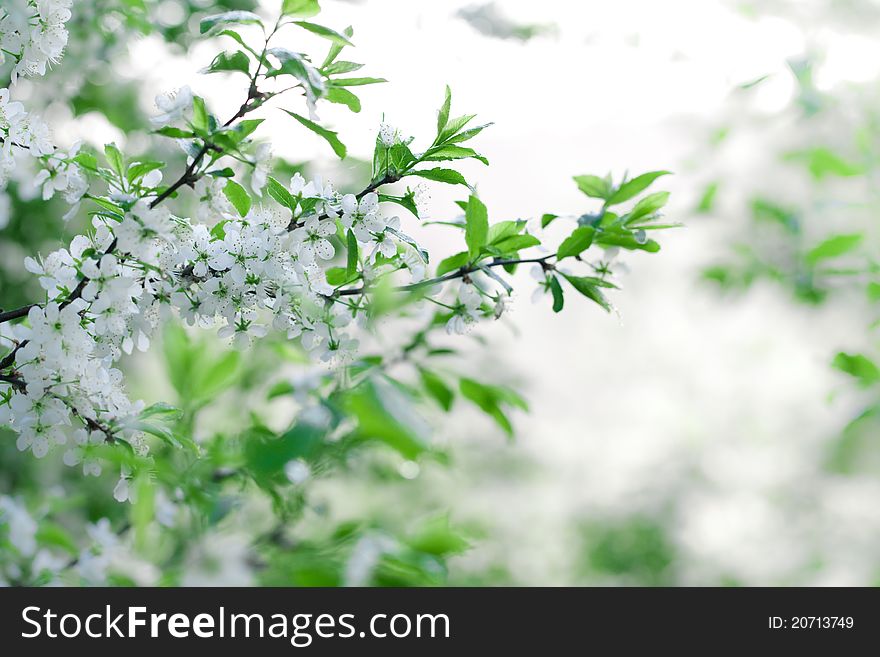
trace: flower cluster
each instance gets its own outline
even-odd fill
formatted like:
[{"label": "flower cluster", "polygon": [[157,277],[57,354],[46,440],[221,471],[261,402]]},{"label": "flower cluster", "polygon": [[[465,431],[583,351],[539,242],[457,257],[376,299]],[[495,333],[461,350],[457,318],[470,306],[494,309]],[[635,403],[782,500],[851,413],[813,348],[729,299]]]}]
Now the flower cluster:
[{"label": "flower cluster", "polygon": [[12,73],[13,82],[20,76],[43,76],[49,66],[58,62],[61,58],[68,41],[68,32],[65,25],[71,18],[72,0],[27,0],[26,6],[0,9],[0,47],[5,55],[10,55],[16,60]]},{"label": "flower cluster", "polygon": [[[21,182],[39,192],[46,201],[59,192],[73,206],[69,216],[77,209],[79,201],[87,191],[88,182],[80,167],[74,162],[79,144],[66,153],[56,149],[52,141],[49,127],[41,118],[27,111],[22,102],[11,99],[11,88],[0,88],[0,190],[4,189],[11,175],[18,170]],[[48,66],[60,60],[68,39],[66,24],[71,17],[72,0],[28,0],[26,5],[0,9],[0,65],[8,54],[16,60],[10,75],[13,85],[20,76],[45,75]],[[15,156],[25,156],[39,160],[39,172],[23,171]]]},{"label": "flower cluster", "polygon": [[[32,513],[20,499],[0,495],[0,535],[4,535],[11,548],[5,552],[0,571],[0,586],[20,583],[32,579],[41,578],[50,581],[72,564],[69,556],[58,555],[46,548],[39,546],[38,538],[39,524],[42,519],[39,514]],[[103,518],[86,527],[87,545],[79,551],[74,562],[77,574],[89,584],[106,584],[108,570],[120,547],[118,537],[112,530],[108,519]]]}]

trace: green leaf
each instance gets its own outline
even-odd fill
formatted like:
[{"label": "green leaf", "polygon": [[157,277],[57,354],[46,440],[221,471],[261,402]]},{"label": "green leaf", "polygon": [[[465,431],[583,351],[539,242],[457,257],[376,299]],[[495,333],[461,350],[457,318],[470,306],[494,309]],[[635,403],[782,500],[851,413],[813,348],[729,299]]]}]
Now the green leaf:
[{"label": "green leaf", "polygon": [[572,177],[581,192],[590,197],[594,198],[607,199],[611,193],[611,186],[608,178],[603,178],[593,175],[581,175]]},{"label": "green leaf", "polygon": [[170,422],[180,419],[183,414],[181,410],[164,402],[159,402],[153,404],[142,411],[139,416],[142,419],[155,419],[163,421]]},{"label": "green leaf", "polygon": [[349,61],[336,61],[322,68],[323,73],[328,76],[333,75],[338,75],[356,71],[361,69],[365,65]]},{"label": "green leaf", "polygon": [[447,144],[454,144],[463,142],[471,139],[476,136],[488,127],[492,126],[494,123],[489,123],[478,126],[475,126],[446,138],[444,141]]},{"label": "green leaf", "polygon": [[439,375],[429,370],[420,367],[419,371],[422,384],[425,390],[447,413],[451,408],[454,401],[454,392],[443,380]]},{"label": "green leaf", "polygon": [[150,172],[161,168],[166,165],[162,162],[135,162],[129,165],[126,176],[129,182],[133,182],[141,178]]},{"label": "green leaf", "polygon": [[125,172],[124,159],[122,154],[118,148],[113,142],[105,145],[104,150],[107,161],[111,168],[120,178],[124,178]]},{"label": "green leaf", "polygon": [[608,200],[608,205],[613,205],[621,203],[631,199],[643,191],[648,187],[658,178],[665,175],[669,175],[670,171],[655,171],[640,175],[622,184]]},{"label": "green leaf", "polygon": [[297,205],[296,199],[290,193],[287,188],[273,177],[267,177],[267,193],[280,204],[294,212]]},{"label": "green leaf", "polygon": [[170,126],[166,126],[155,131],[155,133],[164,136],[175,139],[182,139],[191,138],[195,136],[193,132]]},{"label": "green leaf", "polygon": [[66,551],[72,555],[78,555],[79,549],[76,543],[66,529],[59,524],[49,521],[43,520],[39,524],[35,534],[35,538],[40,546],[58,547]]},{"label": "green leaf", "polygon": [[332,103],[345,105],[353,112],[358,114],[361,110],[361,104],[359,99],[356,95],[344,88],[331,87],[327,90],[326,99]]},{"label": "green leaf", "polygon": [[149,473],[145,472],[137,475],[129,484],[132,490],[130,511],[131,523],[134,530],[136,546],[142,550],[147,542],[147,532],[154,521],[155,511],[155,493],[157,488],[151,480]]},{"label": "green leaf", "polygon": [[461,252],[444,259],[438,265],[436,275],[441,276],[449,272],[459,269],[464,266],[469,262],[469,256],[468,252]]},{"label": "green leaf", "polygon": [[450,526],[449,516],[446,512],[427,520],[422,525],[413,535],[407,538],[406,543],[411,549],[441,558],[465,552],[470,547],[470,543]]},{"label": "green leaf", "polygon": [[540,245],[541,241],[536,236],[527,234],[521,235],[513,235],[500,240],[489,245],[489,250],[494,249],[498,250],[501,254],[511,254],[527,248]]},{"label": "green leaf", "polygon": [[342,404],[345,410],[357,420],[356,435],[365,440],[375,440],[385,443],[408,459],[416,458],[427,449],[426,440],[427,427],[414,413],[411,402],[399,387],[390,385],[387,381],[375,378],[369,378],[342,395]]},{"label": "green leaf", "polygon": [[250,60],[247,54],[241,51],[237,51],[233,53],[223,52],[218,54],[206,70],[207,73],[222,72],[241,72],[250,76]]},{"label": "green leaf", "polygon": [[616,246],[630,250],[641,250],[652,253],[658,252],[661,247],[655,240],[648,240],[640,241],[631,233],[627,231],[619,232],[603,230],[594,235],[594,243],[603,246]]},{"label": "green leaf", "polygon": [[347,263],[346,272],[348,277],[352,277],[357,273],[358,263],[358,242],[353,232],[349,229],[346,236],[347,242]]},{"label": "green leaf", "polygon": [[[330,48],[321,68],[325,68],[334,62],[342,50],[346,46],[332,41]],[[342,33],[347,37],[352,37],[353,33],[353,28],[349,25]]]},{"label": "green leaf", "polygon": [[652,215],[662,208],[667,202],[670,196],[669,192],[657,192],[644,197],[639,200],[630,212],[626,223],[629,225],[644,217]]},{"label": "green leaf", "polygon": [[383,78],[363,77],[357,78],[334,78],[332,82],[334,86],[341,87],[356,86],[360,86],[383,83],[387,83],[387,80]]},{"label": "green leaf", "polygon": [[541,228],[545,228],[558,218],[558,215],[548,213],[543,215],[542,214],[541,223]]},{"label": "green leaf", "polygon": [[488,233],[489,228],[488,223],[488,214],[486,206],[476,196],[470,195],[465,213],[466,224],[465,233],[465,239],[470,257],[476,257],[487,243]]},{"label": "green leaf", "polygon": [[325,82],[318,70],[308,61],[308,57],[300,53],[284,48],[277,47],[269,50],[268,53],[277,58],[281,63],[281,67],[268,72],[267,77],[276,77],[282,75],[290,75],[300,81],[314,98],[322,98],[327,91]]},{"label": "green leaf", "polygon": [[451,105],[451,88],[447,85],[445,89],[445,96],[443,104],[438,112],[437,133],[439,136],[447,124],[449,117]]},{"label": "green leaf", "polygon": [[444,145],[429,149],[422,158],[423,161],[443,161],[473,158],[478,160],[484,164],[489,165],[488,160],[471,148],[454,145]]},{"label": "green leaf", "polygon": [[209,131],[210,122],[204,99],[198,96],[193,96],[193,127],[198,131],[205,133]]},{"label": "green leaf", "polygon": [[346,146],[339,140],[336,132],[327,129],[300,115],[288,110],[283,110],[298,121],[303,125],[325,139],[330,145],[336,155],[341,159],[346,156]]},{"label": "green leaf", "polygon": [[341,267],[330,267],[325,271],[327,281],[331,286],[338,287],[345,285],[356,280],[357,276],[355,275],[349,275],[347,268]]},{"label": "green leaf", "polygon": [[251,207],[252,202],[250,196],[244,188],[232,179],[228,179],[223,191],[225,195],[243,218],[247,215]]},{"label": "green leaf", "polygon": [[466,126],[477,115],[465,115],[454,119],[450,120],[440,134],[438,138],[438,142],[445,142],[450,139]]},{"label": "green leaf", "polygon": [[487,242],[492,245],[513,236],[519,235],[526,226],[525,220],[505,220],[491,225],[488,232]]},{"label": "green leaf", "polygon": [[862,241],[864,236],[861,234],[856,233],[854,234],[841,234],[830,237],[809,251],[806,256],[807,263],[815,264],[823,260],[842,256],[858,247]]},{"label": "green leaf", "polygon": [[513,433],[513,428],[501,405],[515,406],[527,411],[527,405],[521,397],[508,388],[483,384],[468,378],[461,378],[459,388],[463,396],[473,402],[485,413],[494,419],[510,437]]},{"label": "green leaf", "polygon": [[98,167],[98,162],[95,156],[91,153],[83,151],[78,153],[74,158],[74,161],[81,166],[92,171],[96,171]]},{"label": "green leaf", "polygon": [[292,23],[323,38],[328,39],[338,45],[347,46],[353,45],[351,41],[344,35],[330,28],[317,24],[305,21],[295,21]]},{"label": "green leaf", "polygon": [[561,274],[576,290],[599,305],[609,313],[612,307],[598,287],[613,287],[613,285],[597,278],[589,277],[581,277],[565,274]]},{"label": "green leaf", "polygon": [[551,276],[549,280],[550,288],[553,299],[553,303],[552,310],[556,313],[560,312],[564,306],[564,296],[563,291],[556,276]]},{"label": "green leaf", "polygon": [[227,36],[231,38],[237,42],[255,57],[259,58],[259,54],[253,49],[248,45],[239,33],[230,29],[226,29],[215,33],[219,36]]},{"label": "green leaf", "polygon": [[212,400],[222,392],[233,385],[238,379],[241,361],[241,351],[227,351],[212,361],[202,360],[191,374],[191,392],[193,400],[201,404]]},{"label": "green leaf", "polygon": [[223,13],[212,15],[202,19],[200,22],[200,33],[205,34],[222,25],[239,24],[262,24],[260,17],[252,12],[246,11],[232,11]]},{"label": "green leaf", "polygon": [[459,184],[469,186],[463,175],[457,171],[451,169],[437,168],[424,170],[415,170],[411,171],[406,175],[411,175],[421,177],[429,180],[451,184]]},{"label": "green leaf", "polygon": [[591,226],[580,226],[573,231],[570,236],[562,242],[557,252],[557,259],[561,260],[567,257],[577,256],[591,246],[595,232],[595,229]]},{"label": "green leaf", "polygon": [[864,387],[868,387],[880,382],[880,368],[869,358],[861,354],[848,354],[840,351],[835,357],[831,365],[839,370],[848,374],[858,380],[860,386]]},{"label": "green leaf", "polygon": [[385,194],[379,194],[379,198],[380,202],[388,202],[395,203],[406,209],[417,217],[419,217],[417,204],[415,202],[415,197],[414,192],[409,191],[402,196],[397,196]]},{"label": "green leaf", "polygon": [[819,147],[804,151],[798,151],[787,154],[783,159],[787,161],[799,161],[805,164],[814,179],[819,180],[829,176],[848,177],[864,174],[865,170],[864,166],[847,161],[826,147]]},{"label": "green leaf", "polygon": [[282,15],[287,16],[294,16],[306,18],[312,17],[316,15],[320,12],[320,7],[317,0],[284,0],[282,7]]},{"label": "green leaf", "polygon": [[285,465],[292,460],[299,459],[310,461],[315,459],[320,453],[328,428],[307,422],[299,422],[280,436],[276,436],[271,432],[261,427],[252,428],[242,437],[246,465],[259,485],[265,486],[283,481],[283,473]]}]

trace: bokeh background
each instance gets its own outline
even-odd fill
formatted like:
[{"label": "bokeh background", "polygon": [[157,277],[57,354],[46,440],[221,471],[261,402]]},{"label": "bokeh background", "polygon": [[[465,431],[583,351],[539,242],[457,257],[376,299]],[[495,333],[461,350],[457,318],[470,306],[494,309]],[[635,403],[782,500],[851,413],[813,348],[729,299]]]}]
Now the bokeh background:
[{"label": "bokeh background", "polygon": [[[531,411],[514,414],[515,438],[510,442],[488,418],[464,406],[434,420],[437,443],[447,446],[448,462],[410,462],[384,453],[358,463],[346,476],[316,481],[303,521],[307,527],[371,516],[387,526],[403,526],[440,511],[464,530],[472,547],[450,561],[447,583],[545,585],[870,585],[880,583],[880,428],[871,422],[849,425],[878,398],[831,365],[837,352],[875,349],[874,310],[863,292],[877,244],[877,160],[880,3],[863,0],[681,0],[433,2],[402,0],[323,0],[323,24],[355,27],[356,57],[391,82],[362,90],[363,111],[355,116],[334,105],[320,115],[339,130],[354,158],[370,158],[376,126],[384,118],[410,135],[428,135],[446,83],[452,85],[456,106],[495,123],[475,144],[492,165],[464,164],[494,220],[581,213],[589,209],[570,176],[670,169],[664,187],[673,193],[666,217],[687,226],[663,234],[658,256],[625,255],[615,314],[574,302],[560,316],[530,302],[527,272],[517,274],[522,288],[509,319],[495,323],[464,339],[470,367],[484,378],[513,384],[528,399]],[[150,113],[154,94],[188,84],[218,108],[239,106],[222,81],[198,75],[215,50],[199,43],[188,53],[151,34],[115,50],[117,73],[129,82],[112,102],[121,112]],[[240,527],[221,528],[205,542],[184,583],[246,583],[252,575]],[[358,164],[331,161],[325,145],[269,111],[265,113],[276,157],[303,163],[342,183],[359,175]],[[47,112],[66,143],[80,138],[96,146],[126,139],[117,122],[89,109],[81,94],[78,109],[59,102]],[[22,283],[21,256],[50,237],[27,225],[26,206],[19,206],[0,240],[4,296]],[[833,260],[840,273],[805,266],[803,255],[828,235],[863,233],[861,252]],[[162,366],[143,360],[134,369],[136,391],[162,398]],[[433,253],[452,253],[455,235],[437,225],[416,230]],[[455,215],[455,191],[434,188],[430,214],[439,220]],[[171,30],[187,16],[177,1],[167,0],[157,14]]]}]

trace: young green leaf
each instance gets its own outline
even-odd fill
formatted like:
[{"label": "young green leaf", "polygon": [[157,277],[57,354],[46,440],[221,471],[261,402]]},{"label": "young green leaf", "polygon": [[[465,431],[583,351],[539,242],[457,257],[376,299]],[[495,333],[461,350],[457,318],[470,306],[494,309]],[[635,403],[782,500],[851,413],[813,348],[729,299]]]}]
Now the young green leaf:
[{"label": "young green leaf", "polygon": [[549,282],[553,300],[552,310],[556,313],[560,312],[564,306],[564,296],[563,291],[557,277],[555,276],[550,276]]},{"label": "young green leaf", "polygon": [[839,370],[848,374],[858,380],[860,386],[864,387],[868,387],[880,382],[880,368],[869,358],[861,354],[848,354],[844,352],[840,352],[835,357],[831,365]]},{"label": "young green leaf", "polygon": [[357,273],[358,261],[358,242],[353,232],[349,229],[346,236],[347,244],[347,262],[346,273],[348,277],[352,277]]},{"label": "young green leaf", "polygon": [[864,236],[861,234],[856,233],[854,234],[841,234],[833,236],[825,240],[809,251],[806,256],[807,263],[815,264],[823,260],[838,257],[846,254],[858,247],[862,241]]},{"label": "young green leaf", "polygon": [[363,64],[347,61],[336,61],[322,68],[323,73],[328,76],[333,75],[338,75],[356,71],[363,68]]},{"label": "young green leaf", "polygon": [[437,168],[423,170],[416,170],[410,171],[407,175],[422,177],[429,180],[451,184],[459,184],[469,186],[463,175],[457,171],[451,169]]},{"label": "young green leaf", "polygon": [[436,272],[437,276],[441,276],[452,271],[459,269],[467,264],[469,260],[469,256],[468,252],[461,252],[446,258],[439,263]]},{"label": "young green leaf", "polygon": [[362,77],[360,78],[334,78],[333,81],[334,86],[341,87],[356,86],[360,86],[383,83],[387,82],[387,80],[383,78]]},{"label": "young green leaf", "polygon": [[471,158],[476,159],[486,165],[490,164],[486,158],[470,148],[454,145],[443,145],[441,146],[429,149],[422,158],[423,161],[441,161],[463,159]]},{"label": "young green leaf", "polygon": [[477,405],[483,412],[492,417],[509,437],[513,435],[513,428],[511,423],[501,405],[515,406],[524,410],[528,408],[526,402],[512,390],[501,386],[494,386],[483,384],[469,378],[461,378],[459,388],[463,396]]},{"label": "young green leaf", "polygon": [[438,112],[437,133],[439,136],[447,124],[449,117],[451,105],[451,88],[447,85],[445,89],[445,96],[443,104]]},{"label": "young green leaf", "polygon": [[346,36],[327,27],[317,24],[305,21],[294,21],[293,23],[298,26],[323,38],[328,39],[338,45],[349,46],[354,45]]},{"label": "young green leaf", "polygon": [[354,113],[359,113],[361,110],[361,103],[359,99],[356,95],[344,88],[331,87],[327,90],[326,99],[330,102],[345,105]]},{"label": "young green leaf", "polygon": [[655,171],[640,175],[622,184],[608,200],[608,205],[613,205],[621,203],[631,199],[643,191],[648,187],[658,178],[665,175],[669,175],[670,171]]},{"label": "young green leaf", "polygon": [[611,186],[608,178],[603,178],[593,175],[580,175],[573,178],[581,192],[592,198],[607,199],[611,193]]},{"label": "young green leaf", "polygon": [[262,22],[259,16],[253,12],[245,11],[230,11],[224,13],[213,15],[203,18],[200,22],[200,33],[205,34],[220,26],[235,24],[261,24]]},{"label": "young green leaf", "polygon": [[281,205],[287,208],[292,212],[296,210],[297,202],[284,185],[272,177],[268,177],[266,189],[269,195]]},{"label": "young green leaf", "polygon": [[527,224],[524,220],[505,220],[491,225],[489,229],[487,241],[491,245],[495,244],[510,237],[520,234]]},{"label": "young green leaf", "polygon": [[170,126],[166,126],[155,131],[156,134],[175,139],[184,139],[191,138],[195,136],[193,132]]},{"label": "young green leaf", "polygon": [[242,217],[246,216],[250,209],[252,201],[248,193],[243,187],[233,180],[228,179],[223,191],[225,195],[236,209]]},{"label": "young green leaf", "polygon": [[237,71],[249,75],[250,73],[250,59],[243,51],[237,51],[233,53],[223,52],[218,54],[207,68],[205,72],[209,73],[220,72],[233,72]]},{"label": "young green leaf", "polygon": [[339,139],[336,132],[323,127],[312,121],[300,115],[288,110],[283,110],[298,121],[303,125],[326,140],[330,145],[334,152],[340,159],[345,158],[346,154],[346,147]]},{"label": "young green leaf", "polygon": [[599,287],[613,287],[613,285],[602,280],[591,277],[579,277],[571,275],[562,274],[565,279],[579,292],[599,305],[609,313],[612,307],[599,289]]},{"label": "young green leaf", "polygon": [[454,401],[454,392],[443,380],[440,376],[433,372],[424,368],[420,367],[419,371],[422,384],[426,392],[446,411],[450,410]]},{"label": "young green leaf", "polygon": [[626,222],[629,225],[644,217],[649,217],[665,206],[670,196],[669,192],[657,192],[644,197],[639,200],[630,212]]},{"label": "young green leaf", "polygon": [[541,222],[541,228],[545,228],[558,218],[558,215],[547,213],[542,215]]},{"label": "young green leaf", "polygon": [[193,96],[193,115],[192,124],[197,132],[207,133],[210,125],[207,111],[204,100],[198,96]]},{"label": "young green leaf", "polygon": [[573,231],[570,236],[562,242],[557,252],[557,256],[558,260],[578,255],[591,246],[595,232],[595,229],[591,226],[580,226]]},{"label": "young green leaf", "polygon": [[123,155],[114,143],[105,144],[104,150],[106,159],[112,170],[122,178],[125,174],[125,168]]},{"label": "young green leaf", "polygon": [[294,16],[304,18],[309,18],[317,15],[320,11],[318,0],[284,0],[282,7],[282,14],[285,16]]},{"label": "young green leaf", "polygon": [[488,222],[488,214],[486,206],[476,196],[470,195],[465,213],[466,224],[465,233],[465,241],[468,247],[468,252],[471,258],[476,257],[487,243],[488,233],[489,229]]}]

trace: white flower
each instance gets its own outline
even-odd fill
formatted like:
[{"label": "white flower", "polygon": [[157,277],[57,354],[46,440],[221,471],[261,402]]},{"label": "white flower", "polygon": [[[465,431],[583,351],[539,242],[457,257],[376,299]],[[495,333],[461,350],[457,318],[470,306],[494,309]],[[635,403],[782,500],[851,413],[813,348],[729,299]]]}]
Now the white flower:
[{"label": "white flower", "polygon": [[311,470],[308,464],[303,459],[295,459],[286,463],[284,467],[285,475],[289,481],[295,485],[300,485],[306,482],[311,477]]},{"label": "white flower", "polygon": [[193,94],[189,86],[185,86],[174,92],[163,94],[156,96],[155,101],[156,106],[160,113],[150,118],[150,121],[153,127],[157,128],[171,124],[182,119],[187,111],[192,107],[193,101]]},{"label": "white flower", "polygon": [[374,191],[365,195],[360,201],[352,194],[344,195],[341,201],[342,216],[341,221],[346,228],[350,229],[361,243],[369,243],[372,239],[372,234],[383,230],[385,225],[378,214],[379,206],[378,196]]},{"label": "white flower", "polygon": [[380,123],[379,135],[379,139],[385,147],[389,148],[403,141],[401,133],[397,128],[387,123]]},{"label": "white flower", "polygon": [[482,303],[482,296],[478,290],[474,285],[466,283],[462,283],[459,288],[457,298],[452,317],[447,321],[446,330],[448,334],[465,334],[470,327],[477,321],[480,316],[480,307]]},{"label": "white flower", "polygon": [[132,502],[130,483],[128,478],[124,472],[122,472],[112,494],[116,500],[121,503],[128,501]]},{"label": "white flower", "polygon": [[532,303],[537,303],[541,301],[546,294],[550,292],[550,279],[543,267],[539,264],[535,264],[530,271],[530,276],[539,283],[535,290],[533,291],[531,299]]},{"label": "white flower", "polygon": [[394,216],[387,220],[387,226],[380,231],[373,233],[372,241],[374,248],[370,256],[370,262],[375,263],[377,255],[381,253],[384,257],[389,259],[393,257],[397,254],[397,243],[392,239],[393,233],[389,229],[396,231],[400,229],[400,217]]},{"label": "white flower", "polygon": [[411,276],[411,283],[417,283],[425,279],[426,271],[426,265],[422,257],[415,248],[408,244],[405,244],[400,255],[401,261],[410,272]]},{"label": "white flower", "polygon": [[316,255],[324,260],[332,259],[335,254],[335,249],[327,238],[336,232],[336,227],[334,221],[327,219],[322,220],[313,215],[306,220],[304,225],[292,231],[292,239],[300,245],[300,257],[304,264],[314,263]]},{"label": "white flower", "polygon": [[36,522],[21,502],[8,496],[0,496],[0,523],[5,524],[7,528],[9,541],[12,545],[21,555],[30,556],[34,554],[37,548],[36,535],[38,527]]}]

